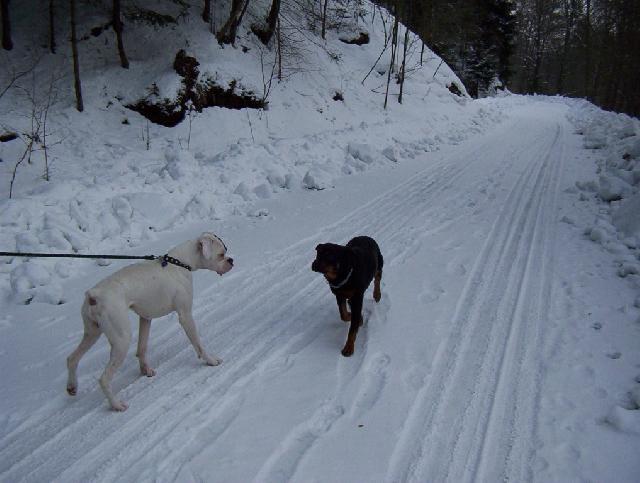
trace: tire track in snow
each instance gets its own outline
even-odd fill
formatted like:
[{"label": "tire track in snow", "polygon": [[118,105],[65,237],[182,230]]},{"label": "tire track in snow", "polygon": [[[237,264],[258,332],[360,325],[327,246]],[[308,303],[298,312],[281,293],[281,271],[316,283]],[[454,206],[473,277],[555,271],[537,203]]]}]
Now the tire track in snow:
[{"label": "tire track in snow", "polygon": [[[187,393],[186,397],[178,397],[176,403],[182,407],[189,398],[189,387],[211,383],[215,376],[215,370],[208,369],[199,376],[185,374],[183,357],[177,355],[192,357],[192,349],[184,344],[178,343],[174,345],[183,348],[174,353],[166,362],[156,367],[163,377],[156,380],[149,389],[156,393],[160,392],[159,400],[154,402],[153,406],[145,408],[144,414],[132,409],[144,405],[144,395],[129,397],[131,408],[123,415],[108,414],[107,420],[116,416],[131,420],[124,435],[130,435],[130,441],[123,441],[123,435],[119,435],[120,443],[110,442],[119,438],[110,432],[110,424],[103,419],[101,424],[92,427],[92,431],[84,433],[77,428],[91,425],[90,421],[97,419],[104,410],[104,406],[101,400],[84,414],[64,407],[54,416],[54,423],[45,411],[40,421],[29,421],[28,428],[20,427],[17,436],[24,435],[29,430],[30,441],[36,441],[35,448],[29,444],[21,445],[22,439],[16,436],[16,430],[8,437],[19,444],[5,445],[6,437],[2,442],[3,461],[15,463],[8,468],[2,468],[2,475],[20,474],[21,469],[28,468],[27,473],[39,480],[40,468],[50,461],[59,470],[66,468],[67,473],[74,469],[60,459],[59,452],[60,447],[71,448],[76,447],[76,454],[84,454],[91,440],[96,440],[96,433],[101,434],[97,439],[102,442],[88,456],[95,452],[93,456],[98,461],[105,458],[107,452],[103,451],[105,444],[115,448],[126,446],[152,432],[157,432],[162,414],[170,407],[169,400],[181,392]],[[309,246],[313,246],[313,241],[307,240],[296,244],[277,260],[265,266],[262,272],[271,274],[265,281],[255,284],[258,288],[271,287],[244,307],[244,311],[237,312],[238,299],[230,300],[227,304],[227,312],[236,311],[236,317],[226,317],[229,322],[212,340],[223,340],[224,330],[231,331],[241,319],[261,305],[268,299],[281,292],[282,287],[300,286],[305,277],[286,275],[297,273],[296,267],[305,266],[311,252]],[[437,185],[443,170],[445,176],[452,168],[446,166],[433,173],[420,173],[418,181],[413,180],[413,190],[406,193],[411,201],[415,201],[415,192],[420,193],[424,188],[425,178],[433,177],[435,180],[425,186],[430,187]],[[255,340],[264,340],[264,332],[273,332],[273,327],[262,325],[262,333],[254,331],[240,341],[245,343],[240,347],[238,341],[231,345],[236,352],[254,344]],[[318,297],[309,297],[314,293],[319,293],[319,290],[308,290],[323,283],[315,277],[301,292],[293,295],[313,303]],[[277,332],[267,339],[273,343],[259,345],[253,348],[254,364],[273,346],[281,333]],[[336,223],[336,226],[347,225],[347,230],[351,231],[365,206]],[[385,198],[404,188],[403,186],[382,195],[377,202],[384,206]],[[119,390],[126,396],[131,386],[138,385],[136,380]],[[181,381],[177,386],[174,377],[170,377],[170,371],[177,371],[182,374],[177,378]],[[404,218],[396,218],[397,222],[386,229],[400,228]],[[208,318],[225,320],[224,315],[230,315],[223,310],[222,318],[218,312]],[[207,329],[200,330],[203,341],[210,339]],[[291,303],[284,303],[285,309],[281,311],[282,316],[290,311]],[[241,282],[243,291],[251,290],[251,283]],[[237,370],[230,370],[226,363],[227,371],[237,377],[241,377]],[[327,227],[320,233],[333,232],[332,227]],[[220,398],[223,392],[212,393]],[[275,266],[282,266],[280,270],[273,271]],[[221,378],[226,381],[231,378],[227,375]],[[366,225],[366,216],[364,224],[361,219],[359,225]],[[248,277],[253,280],[259,280],[259,277]],[[80,467],[82,462],[78,461],[75,466]],[[286,300],[290,298],[292,294],[286,294]],[[283,265],[285,258],[290,262]],[[325,235],[317,235],[316,240]],[[282,280],[274,284],[273,280]],[[175,335],[181,335],[177,329]],[[240,331],[247,331],[245,326]],[[384,217],[385,212],[379,209]],[[236,339],[232,333],[231,339]]]},{"label": "tire track in snow", "polygon": [[[447,191],[448,184],[472,164],[451,163],[445,158],[318,232],[283,251],[282,255],[255,269],[260,276],[245,277],[238,275],[219,287],[221,303],[198,305],[196,309],[202,338],[208,347],[226,347],[224,366],[215,369],[194,365],[192,348],[184,343],[184,336],[177,327],[169,331],[153,353],[162,354],[163,362],[157,366],[159,375],[152,383],[146,379],[136,379],[121,387],[126,375],[120,375],[115,384],[132,405],[125,414],[106,413],[103,397],[93,383],[91,392],[82,394],[83,400],[45,403],[40,412],[0,440],[0,479],[11,481],[113,479],[133,477],[137,470],[136,462],[143,460],[152,465],[162,461],[173,451],[179,451],[182,460],[188,461],[196,454],[194,447],[167,448],[158,443],[169,435],[182,429],[196,430],[203,425],[198,408],[211,406],[211,401],[219,401],[260,374],[260,366],[267,365],[286,352],[276,350],[282,347],[294,349],[309,342],[323,330],[324,322],[299,324],[300,317],[312,320],[319,303],[326,303],[330,298],[325,289],[317,290],[324,283],[312,274],[298,268],[308,266],[314,244],[327,238],[345,240],[358,231],[368,231],[390,247],[402,240],[413,239],[428,226],[432,228],[450,221],[430,205]],[[212,418],[218,417],[224,427],[233,415],[214,402]],[[458,159],[485,148],[495,141],[486,141],[484,145],[453,154]],[[327,431],[341,413],[332,409],[327,413],[337,415],[328,426]],[[245,293],[259,293],[247,302]],[[290,287],[298,287],[297,292],[291,294]],[[318,438],[323,432],[311,431]],[[312,339],[304,339],[310,331]]]},{"label": "tire track in snow", "polygon": [[[373,227],[371,231],[382,244],[395,246],[402,241],[409,240],[397,254],[385,258],[387,266],[392,266],[395,260],[401,259],[425,237],[427,231],[434,231],[452,222],[442,217],[430,201],[436,199],[450,188],[449,183],[467,169],[469,165],[459,168],[450,168],[445,176],[427,183],[420,179],[413,179],[394,190],[398,198],[395,203],[388,203],[394,212],[402,202],[414,208],[398,212],[402,218],[399,223],[390,223],[388,217],[378,216],[368,222]],[[335,421],[320,434],[316,434],[310,443],[303,445],[304,451],[300,451],[297,435],[316,419],[319,412],[323,413],[327,406],[341,408],[339,418],[343,415],[345,406],[349,403],[343,401],[342,395],[346,386],[358,376],[366,358],[367,343],[370,330],[362,331],[359,340],[364,336],[364,342],[356,350],[356,354],[349,359],[338,359],[337,366],[335,396],[319,407],[310,420],[303,422],[293,429],[285,440],[268,459],[259,472],[255,481],[288,481],[294,477],[301,460],[312,447],[316,440],[328,433]],[[386,367],[390,361],[386,355],[377,355],[377,359],[368,364],[369,371],[359,389],[355,400],[351,404],[351,417],[357,417],[358,410],[365,411],[371,409],[380,396],[384,387]],[[402,192],[415,185],[417,181],[420,196],[403,197]],[[485,143],[479,150],[488,149],[490,143]],[[463,159],[467,157],[459,153],[456,157]],[[507,160],[511,152],[503,153]],[[425,221],[416,225],[416,219]],[[508,169],[503,165],[498,170]],[[354,361],[357,355],[359,360]]]},{"label": "tire track in snow", "polygon": [[[548,164],[559,162],[551,158],[561,133],[559,127],[550,144],[541,137],[543,155],[538,162],[535,154],[527,169],[515,183],[485,243],[459,301],[450,334],[438,351],[430,377],[415,399],[391,459],[387,477],[387,481],[466,481],[476,479],[478,470],[488,471],[487,465],[500,465],[500,472],[516,472],[522,477],[522,467],[528,464],[531,455],[523,456],[529,449],[518,447],[520,468],[507,467],[505,461],[514,445],[508,442],[516,437],[516,423],[523,422],[524,416],[513,416],[508,421],[506,445],[495,447],[493,441],[486,444],[487,430],[481,426],[481,421],[494,432],[496,413],[492,404],[498,386],[503,390],[513,384],[524,386],[537,383],[520,363],[515,371],[500,371],[504,363],[513,361],[511,340],[514,323],[510,317],[517,316],[516,340],[524,342],[519,329],[528,322],[519,307],[520,301],[527,297],[539,300],[543,293],[539,284],[527,291],[535,246],[529,237],[541,238],[539,220],[544,219],[545,233],[540,242],[548,246],[546,228],[553,220],[553,203],[545,202],[544,196],[550,189],[552,176],[558,173],[558,168],[552,169]],[[502,460],[495,461],[483,460],[483,450],[502,454]],[[535,362],[536,352],[531,350],[527,356],[527,362]],[[546,258],[547,251],[535,254],[535,261]],[[498,379],[500,373],[508,375],[509,381]],[[542,282],[547,281],[546,271],[541,274]],[[534,410],[528,409],[528,424]],[[510,406],[501,394],[501,401]],[[523,445],[521,437],[517,445]]]}]

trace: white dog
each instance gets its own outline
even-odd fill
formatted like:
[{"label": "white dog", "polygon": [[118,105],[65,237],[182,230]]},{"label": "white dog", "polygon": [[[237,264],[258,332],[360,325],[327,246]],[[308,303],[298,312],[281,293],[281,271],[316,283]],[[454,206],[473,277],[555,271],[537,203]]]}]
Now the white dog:
[{"label": "white dog", "polygon": [[114,374],[124,361],[131,339],[131,326],[128,316],[129,308],[139,315],[139,336],[137,354],[142,375],[153,377],[156,373],[147,363],[146,352],[151,320],[177,311],[179,320],[200,359],[212,366],[220,364],[221,360],[207,354],[201,344],[192,315],[193,288],[191,270],[208,269],[222,275],[233,268],[233,259],[226,256],[226,246],[218,237],[210,233],[204,233],[196,240],[188,241],[174,248],[162,259],[138,263],[125,267],[111,275],[86,292],[81,312],[84,323],[84,335],[79,345],[67,359],[68,373],[67,392],[72,396],[76,395],[78,386],[76,371],[80,359],[93,345],[103,332],[111,345],[110,360],[98,381],[112,408],[117,411],[124,411],[128,407],[126,403],[115,398],[110,386]]}]

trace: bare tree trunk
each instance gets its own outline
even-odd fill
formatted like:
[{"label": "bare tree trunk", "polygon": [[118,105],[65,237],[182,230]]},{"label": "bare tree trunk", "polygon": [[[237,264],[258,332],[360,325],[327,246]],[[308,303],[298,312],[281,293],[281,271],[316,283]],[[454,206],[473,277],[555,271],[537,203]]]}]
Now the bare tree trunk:
[{"label": "bare tree trunk", "polygon": [[592,62],[591,57],[592,52],[591,41],[591,0],[586,0],[586,11],[585,18],[586,22],[585,29],[585,61],[584,84],[584,93],[587,99],[591,99],[592,92],[591,91],[591,66]]},{"label": "bare tree trunk", "polygon": [[321,32],[321,36],[324,41],[325,38],[326,28],[327,8],[328,4],[328,0],[325,0],[323,9],[322,22]]},{"label": "bare tree trunk", "polygon": [[282,81],[282,52],[281,48],[282,46],[281,37],[280,22],[278,17],[277,24],[277,31],[276,35],[277,37],[277,43],[278,65],[278,81]]},{"label": "bare tree trunk", "polygon": [[236,39],[237,31],[250,0],[232,0],[231,11],[228,19],[220,30],[216,35],[219,43],[222,44],[234,44]]},{"label": "bare tree trunk", "polygon": [[54,0],[49,0],[49,47],[52,54],[56,53],[55,29],[55,13]]},{"label": "bare tree trunk", "polygon": [[121,7],[120,0],[113,0],[113,21],[112,21],[114,32],[115,30],[117,41],[117,46],[121,64],[122,67],[128,69],[129,67],[129,62],[126,55],[124,48],[122,36],[123,26],[121,18]]},{"label": "bare tree trunk", "polygon": [[280,9],[281,0],[273,0],[267,19],[267,28],[268,38],[265,44],[269,41],[273,34],[276,28],[276,24],[278,23],[278,20]]},{"label": "bare tree trunk", "polygon": [[280,9],[281,0],[272,0],[271,6],[264,25],[260,24],[256,24],[252,25],[251,30],[261,41],[264,45],[268,45],[275,31]]},{"label": "bare tree trunk", "polygon": [[209,0],[205,0],[204,2],[204,6],[202,16],[203,21],[207,23],[211,22],[210,21],[211,9],[211,1]]},{"label": "bare tree trunk", "polygon": [[77,44],[76,29],[76,15],[75,0],[70,0],[70,11],[71,33],[71,38],[74,74],[74,83],[76,98],[76,107],[79,112],[83,112],[83,105],[81,84],[79,68],[79,60]]},{"label": "bare tree trunk", "polygon": [[13,46],[11,35],[10,23],[9,12],[9,4],[10,0],[0,0],[0,14],[2,25],[2,47],[6,50],[12,50]]},{"label": "bare tree trunk", "polygon": [[392,43],[391,58],[390,65],[388,71],[388,75],[386,88],[384,106],[385,110],[387,106],[389,89],[391,75],[395,61],[396,50],[397,46],[398,28],[398,16],[396,15],[395,17],[392,36]]},{"label": "bare tree trunk", "polygon": [[406,55],[407,51],[407,47],[409,36],[409,29],[405,25],[405,31],[403,51],[403,56],[400,73],[400,91],[398,101],[400,103],[402,103],[403,89],[405,77]]}]

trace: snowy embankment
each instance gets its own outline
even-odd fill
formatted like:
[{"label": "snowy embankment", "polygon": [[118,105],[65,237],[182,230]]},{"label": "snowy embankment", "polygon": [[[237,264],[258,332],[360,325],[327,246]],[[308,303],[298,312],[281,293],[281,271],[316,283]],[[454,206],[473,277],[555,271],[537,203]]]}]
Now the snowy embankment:
[{"label": "snowy embankment", "polygon": [[[327,43],[309,41],[310,32],[297,33],[306,48],[284,59],[286,79],[271,83],[267,110],[209,108],[188,118],[173,129],[155,125],[123,106],[145,95],[151,84],[163,95],[174,96],[181,79],[171,66],[176,52],[187,44],[200,63],[200,74],[223,83],[236,79],[243,90],[264,93],[264,64],[274,56],[250,34],[241,35],[237,48],[219,46],[194,11],[183,20],[185,27],[170,29],[170,35],[141,23],[129,22],[126,38],[131,67],[127,72],[114,64],[110,31],[95,39],[89,35],[82,44],[85,112],[75,112],[64,52],[43,57],[36,66],[32,93],[42,97],[52,85],[57,95],[49,113],[49,182],[42,181],[43,154],[36,152],[31,163],[19,165],[11,199],[7,195],[14,166],[24,147],[17,141],[1,145],[0,185],[0,247],[6,251],[147,254],[146,244],[187,223],[209,219],[213,221],[238,212],[251,217],[268,215],[267,210],[253,207],[255,202],[289,191],[331,188],[334,179],[409,159],[488,130],[500,120],[499,112],[451,93],[447,87],[460,81],[428,48],[421,57],[419,40],[411,35],[403,105],[397,104],[398,85],[392,82],[388,109],[383,109],[387,55],[364,81],[384,46],[383,11],[369,7],[357,29],[368,31],[372,42],[363,46],[342,44],[337,32],[329,31]],[[8,303],[63,303],[68,300],[60,282],[91,265],[87,261],[33,259],[26,261],[16,258],[0,262],[0,297]],[[13,88],[1,100],[0,122],[18,132],[28,132],[30,104],[22,89]],[[17,50],[5,58],[11,67],[6,76],[28,65],[33,56],[24,46],[28,36],[20,37],[26,26],[16,22]],[[82,24],[86,31],[97,21],[89,15]],[[55,73],[56,83],[48,85],[48,70]],[[333,100],[339,92],[343,100]]]},{"label": "snowy embankment", "polygon": [[[593,197],[599,204],[599,213],[592,226],[586,228],[585,233],[591,240],[601,245],[614,256],[620,278],[640,274],[640,121],[626,115],[603,111],[586,102],[578,102],[568,115],[578,133],[584,135],[584,149],[592,150],[597,166],[597,178],[576,181],[576,187],[583,201]],[[634,303],[640,309],[640,294]]]}]

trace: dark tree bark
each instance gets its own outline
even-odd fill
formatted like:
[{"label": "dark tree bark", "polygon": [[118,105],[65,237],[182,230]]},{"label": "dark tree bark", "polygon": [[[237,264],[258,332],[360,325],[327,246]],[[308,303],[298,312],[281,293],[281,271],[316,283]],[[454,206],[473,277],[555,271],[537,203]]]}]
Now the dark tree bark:
[{"label": "dark tree bark", "polygon": [[323,40],[325,39],[326,27],[327,12],[328,0],[325,0],[323,9],[322,22],[321,32],[321,36]]},{"label": "dark tree bark", "polygon": [[76,107],[79,112],[83,112],[83,105],[81,84],[79,68],[79,60],[77,44],[76,27],[76,11],[75,0],[70,0],[70,12],[71,34],[71,41],[73,61],[74,77],[74,83],[76,98]]},{"label": "dark tree bark", "polygon": [[55,29],[55,11],[54,0],[49,0],[49,47],[52,54],[56,53]]},{"label": "dark tree bark", "polygon": [[399,82],[400,80],[400,89],[398,101],[400,103],[402,103],[403,89],[405,77],[405,73],[406,59],[407,49],[409,37],[409,29],[405,27],[405,31],[403,51],[403,56],[400,73],[399,72],[400,77]]},{"label": "dark tree bark", "polygon": [[253,26],[252,29],[253,33],[259,38],[264,45],[268,45],[275,31],[278,20],[279,13],[280,9],[281,0],[272,0],[270,10],[266,19],[266,28],[262,29],[261,27],[257,26]]},{"label": "dark tree bark", "polygon": [[2,25],[2,47],[6,50],[12,50],[13,46],[11,35],[10,23],[9,10],[9,4],[10,0],[0,0],[0,14]]},{"label": "dark tree bark", "polygon": [[211,1],[209,0],[205,0],[204,2],[204,6],[202,16],[203,21],[207,23],[209,23],[211,14]]},{"label": "dark tree bark", "polygon": [[120,0],[113,0],[113,17],[112,22],[113,28],[115,32],[117,40],[117,45],[120,61],[122,67],[128,69],[129,67],[129,62],[126,55],[124,48],[122,36],[123,26],[121,18],[121,7]]},{"label": "dark tree bark", "polygon": [[591,57],[592,53],[591,38],[591,0],[586,0],[585,28],[585,61],[584,84],[584,92],[588,100],[591,98],[591,86],[590,81],[592,74],[592,62]]},{"label": "dark tree bark", "polygon": [[220,44],[234,44],[237,34],[237,30],[241,23],[245,12],[250,0],[232,0],[231,11],[228,19],[223,26],[218,32],[216,36]]},{"label": "dark tree bark", "polygon": [[396,53],[397,48],[398,30],[398,17],[396,14],[394,22],[392,33],[392,40],[391,59],[390,64],[387,75],[387,81],[386,88],[384,106],[384,110],[387,107],[388,97],[391,74],[394,69]]}]

